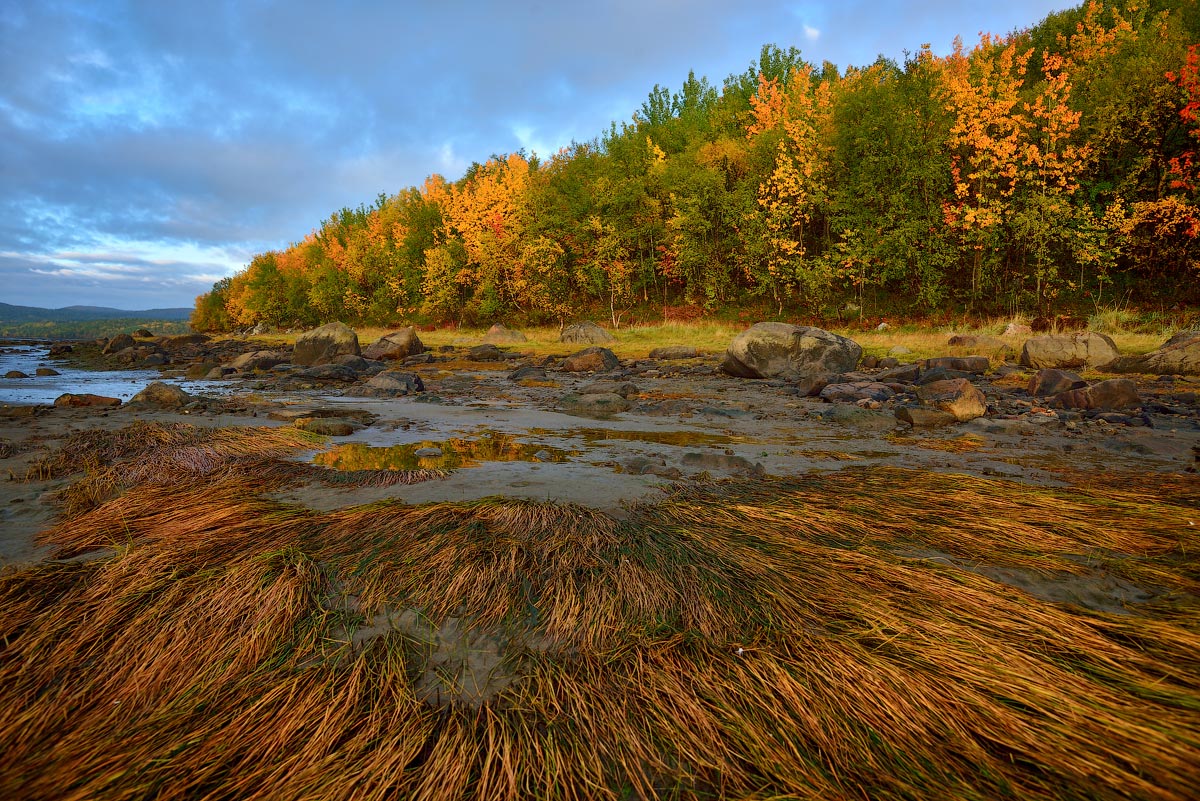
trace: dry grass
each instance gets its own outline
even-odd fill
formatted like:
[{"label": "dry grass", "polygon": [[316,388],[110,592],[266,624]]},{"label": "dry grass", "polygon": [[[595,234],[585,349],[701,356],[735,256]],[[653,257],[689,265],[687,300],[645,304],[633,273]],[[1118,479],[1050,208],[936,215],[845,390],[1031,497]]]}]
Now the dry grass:
[{"label": "dry grass", "polygon": [[[622,521],[579,507],[499,500],[414,507],[390,502],[320,514],[265,499],[271,471],[220,475],[193,485],[131,481],[122,495],[57,525],[45,537],[67,555],[124,542],[117,555],[84,563],[51,563],[0,578],[0,797],[274,799],[474,798],[1191,799],[1200,777],[1200,582],[1194,521],[1200,490],[1184,479],[1108,475],[1055,491],[961,476],[888,469],[863,469],[797,479],[678,487],[659,504],[637,507]],[[352,645],[337,633],[369,624],[385,608],[418,610],[435,626],[453,616],[502,640],[506,686],[483,704],[427,704],[414,691],[429,655],[399,630]],[[995,565],[1079,574],[1082,557],[1123,577],[1163,588],[1160,601],[1118,616],[1047,603],[976,574],[902,555],[916,546]]]}]

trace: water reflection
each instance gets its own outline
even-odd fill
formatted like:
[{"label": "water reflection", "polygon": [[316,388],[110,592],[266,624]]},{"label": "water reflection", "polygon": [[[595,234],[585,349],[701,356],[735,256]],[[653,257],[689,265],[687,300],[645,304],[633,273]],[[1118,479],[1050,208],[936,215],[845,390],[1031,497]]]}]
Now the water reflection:
[{"label": "water reflection", "polygon": [[[433,469],[449,470],[476,467],[486,462],[564,462],[579,452],[520,442],[510,435],[499,433],[492,433],[476,439],[451,438],[444,441],[428,441],[384,447],[366,445],[361,443],[346,443],[317,454],[312,460],[317,464],[343,471],[364,470],[400,470]],[[441,450],[441,455],[417,455],[431,449]]]}]

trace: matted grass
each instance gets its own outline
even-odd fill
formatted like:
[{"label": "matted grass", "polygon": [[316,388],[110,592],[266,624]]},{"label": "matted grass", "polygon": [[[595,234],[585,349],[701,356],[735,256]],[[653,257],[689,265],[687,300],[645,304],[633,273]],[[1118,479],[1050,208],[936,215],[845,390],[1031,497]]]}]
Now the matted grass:
[{"label": "matted grass", "polygon": [[[793,479],[683,486],[619,520],[581,507],[499,500],[419,506],[383,503],[320,514],[265,498],[271,472],[199,474],[188,484],[129,481],[121,495],[60,523],[44,537],[66,556],[123,543],[116,555],[81,563],[46,564],[0,577],[0,798],[328,799],[445,798],[1191,799],[1200,780],[1200,594],[1195,517],[1200,498],[1194,479],[1136,475],[1081,478],[1073,488],[1047,489],[970,477],[894,469],[857,469]],[[976,563],[1073,575],[1097,569],[1159,589],[1159,599],[1117,616],[1046,602],[978,574],[911,554],[922,547]],[[430,671],[434,650],[486,642],[500,679],[484,697],[467,695],[470,653]],[[431,630],[475,632],[451,643],[422,640],[405,627],[377,626],[402,611],[420,614]]]}]

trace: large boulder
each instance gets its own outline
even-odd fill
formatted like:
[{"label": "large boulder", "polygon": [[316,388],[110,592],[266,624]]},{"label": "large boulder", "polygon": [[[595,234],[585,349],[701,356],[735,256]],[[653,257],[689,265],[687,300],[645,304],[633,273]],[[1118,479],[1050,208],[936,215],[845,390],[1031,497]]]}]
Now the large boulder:
[{"label": "large boulder", "polygon": [[383,361],[399,360],[424,353],[426,349],[417,334],[415,328],[410,326],[390,333],[365,348],[361,354],[364,358]]},{"label": "large boulder", "polygon": [[563,343],[582,344],[602,344],[615,341],[615,337],[611,333],[591,321],[588,321],[567,326],[562,332],[559,341]]},{"label": "large boulder", "polygon": [[1049,400],[1049,405],[1060,408],[1089,410],[1090,409],[1129,409],[1142,405],[1134,382],[1128,379],[1112,379],[1099,382],[1087,388],[1070,390],[1058,394]]},{"label": "large boulder", "polygon": [[232,361],[228,366],[238,370],[250,372],[255,371],[265,371],[290,360],[287,353],[276,351],[261,350],[241,354]]},{"label": "large boulder", "polygon": [[599,347],[589,347],[566,358],[561,366],[563,370],[569,372],[605,372],[616,369],[620,364],[618,357],[610,349]]},{"label": "large boulder", "polygon": [[1177,333],[1169,339],[1157,350],[1141,355],[1121,356],[1103,367],[1106,371],[1124,373],[1200,375],[1200,330],[1189,330]]},{"label": "large boulder", "polygon": [[296,342],[292,357],[293,364],[305,366],[328,364],[337,356],[345,354],[361,355],[357,334],[351,328],[340,322],[333,322],[308,331],[300,335]]},{"label": "large boulder", "polygon": [[1030,378],[1027,387],[1029,394],[1036,397],[1050,396],[1072,390],[1086,388],[1087,384],[1081,377],[1072,372],[1047,368],[1040,370]]},{"label": "large boulder", "polygon": [[1067,334],[1055,334],[1033,337],[1024,343],[1020,359],[1022,365],[1034,368],[1065,368],[1096,367],[1108,364],[1120,355],[1114,341],[1106,335],[1093,332],[1079,332]]},{"label": "large boulder", "polygon": [[366,394],[382,397],[391,397],[407,395],[425,391],[425,386],[421,377],[412,373],[391,370],[379,373],[366,382]]},{"label": "large boulder", "polygon": [[116,335],[109,340],[103,349],[102,354],[109,355],[115,354],[127,348],[135,347],[136,343],[131,335],[124,333]]},{"label": "large boulder", "polygon": [[509,329],[502,324],[498,323],[491,326],[482,339],[483,344],[499,345],[526,342],[527,338],[525,334],[519,331]]},{"label": "large boulder", "polygon": [[66,393],[57,397],[54,402],[54,406],[59,407],[77,408],[96,407],[108,408],[120,406],[122,401],[116,398],[86,393],[82,394]]},{"label": "large boulder", "polygon": [[861,346],[849,339],[818,328],[771,322],[757,323],[737,336],[730,345],[721,366],[722,371],[734,376],[748,378],[784,378],[792,380],[820,375],[845,373],[854,370],[862,353]]},{"label": "large boulder", "polygon": [[923,404],[952,415],[958,422],[964,422],[984,415],[987,410],[986,399],[982,392],[965,378],[937,381],[920,387],[917,394]]},{"label": "large boulder", "polygon": [[194,397],[176,385],[156,381],[149,384],[130,400],[130,404],[140,404],[165,408],[179,408],[193,401]]}]

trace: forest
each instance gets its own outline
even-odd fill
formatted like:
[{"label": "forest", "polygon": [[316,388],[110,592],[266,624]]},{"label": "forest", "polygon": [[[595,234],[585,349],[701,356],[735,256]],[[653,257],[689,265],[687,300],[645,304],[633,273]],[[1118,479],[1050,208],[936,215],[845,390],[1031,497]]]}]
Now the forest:
[{"label": "forest", "polygon": [[942,58],[927,45],[861,68],[808,63],[797,48],[766,45],[744,73],[729,76],[718,86],[690,73],[677,92],[656,85],[631,119],[547,157],[521,152],[493,156],[453,181],[433,173],[420,185],[335,214],[287,249],[265,252],[197,298],[191,325],[203,331],[311,325],[336,319],[355,325],[557,323],[584,316],[606,317],[616,326],[638,314],[754,312],[774,319],[827,319],[855,315],[1038,314],[1129,305],[1164,307],[1200,302],[1200,9],[1196,0],[1107,0],[1052,14],[1030,29],[961,42]]}]

